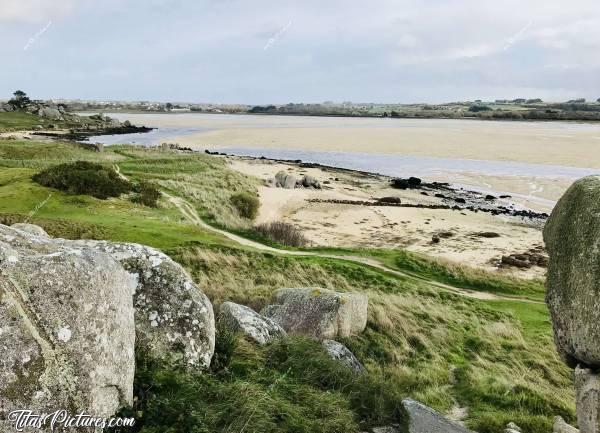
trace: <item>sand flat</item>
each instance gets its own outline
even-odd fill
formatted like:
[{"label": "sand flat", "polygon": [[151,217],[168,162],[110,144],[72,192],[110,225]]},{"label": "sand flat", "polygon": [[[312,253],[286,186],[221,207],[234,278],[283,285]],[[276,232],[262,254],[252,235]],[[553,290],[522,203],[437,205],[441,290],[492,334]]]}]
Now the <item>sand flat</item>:
[{"label": "sand flat", "polygon": [[189,114],[142,114],[108,113],[112,116],[148,126],[178,128],[197,128],[201,131],[186,135],[174,135],[170,140],[196,149],[234,147],[292,149],[323,151],[357,152],[422,156],[446,158],[507,161],[589,168],[600,168],[600,123],[509,121],[487,121],[463,119],[404,119],[249,115]]}]

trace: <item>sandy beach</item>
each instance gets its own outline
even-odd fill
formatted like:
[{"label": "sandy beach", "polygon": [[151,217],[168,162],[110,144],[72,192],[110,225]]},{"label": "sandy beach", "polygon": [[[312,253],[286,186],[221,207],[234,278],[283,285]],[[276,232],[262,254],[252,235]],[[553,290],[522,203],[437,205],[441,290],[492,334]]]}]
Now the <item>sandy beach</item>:
[{"label": "sandy beach", "polygon": [[[600,170],[600,124],[565,122],[482,121],[474,120],[353,118],[333,117],[231,115],[189,113],[177,114],[144,114],[108,113],[121,120],[129,119],[135,124],[162,128],[161,140],[200,150],[234,151],[237,156],[260,152],[286,152],[291,156],[284,159],[297,159],[296,153],[305,152],[305,161],[310,161],[312,156],[336,152],[349,158],[361,159],[378,158],[389,159],[386,175],[415,175],[431,181],[447,182],[486,191],[511,194],[516,202],[528,208],[546,212],[552,209],[556,201],[575,179]],[[395,165],[394,158],[414,159],[415,165],[400,161]],[[381,172],[375,162],[367,171]],[[345,161],[335,165],[355,169]]]},{"label": "sandy beach", "polygon": [[[525,270],[513,268],[499,268],[498,263],[503,255],[524,252],[542,245],[541,227],[522,219],[456,210],[351,205],[308,201],[313,199],[328,200],[366,200],[389,196],[399,197],[403,203],[424,204],[440,204],[440,200],[432,196],[424,196],[417,191],[392,189],[389,185],[389,179],[384,176],[365,176],[355,173],[322,168],[305,168],[296,164],[237,157],[226,157],[233,169],[266,181],[282,170],[298,177],[310,175],[325,183],[322,190],[302,188],[287,189],[264,186],[259,187],[261,206],[256,224],[278,221],[288,222],[301,229],[313,246],[402,248],[458,263],[493,271],[518,275],[522,277],[535,277],[544,275],[545,268],[535,267]],[[478,236],[481,232],[494,232],[500,236],[491,239]],[[432,237],[445,232],[447,237],[433,244]]]}]

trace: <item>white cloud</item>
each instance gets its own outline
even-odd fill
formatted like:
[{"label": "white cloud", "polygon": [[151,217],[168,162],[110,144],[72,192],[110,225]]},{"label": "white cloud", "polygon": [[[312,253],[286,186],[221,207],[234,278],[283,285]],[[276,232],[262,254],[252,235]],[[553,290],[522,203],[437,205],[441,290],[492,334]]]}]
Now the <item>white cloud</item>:
[{"label": "white cloud", "polygon": [[9,22],[23,22],[28,23],[47,22],[51,20],[65,15],[72,11],[76,4],[76,0],[2,0],[0,3],[0,21]]}]

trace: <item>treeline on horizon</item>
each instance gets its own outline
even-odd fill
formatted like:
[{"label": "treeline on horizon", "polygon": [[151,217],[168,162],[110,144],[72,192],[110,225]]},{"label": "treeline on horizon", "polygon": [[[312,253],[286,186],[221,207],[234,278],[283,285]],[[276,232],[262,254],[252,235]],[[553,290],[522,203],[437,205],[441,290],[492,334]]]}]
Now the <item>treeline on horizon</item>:
[{"label": "treeline on horizon", "polygon": [[600,120],[600,98],[594,102],[589,102],[582,98],[561,102],[545,102],[540,98],[532,99],[519,98],[511,100],[484,101],[480,100],[434,104],[386,104],[345,102],[341,103],[326,102],[322,103],[290,103],[282,105],[273,105],[213,104],[165,103],[142,101],[129,102],[115,101],[102,101],[60,100],[71,111],[110,111],[175,112],[288,115],[362,117],[417,118],[470,118],[508,120],[565,120],[596,121]]}]

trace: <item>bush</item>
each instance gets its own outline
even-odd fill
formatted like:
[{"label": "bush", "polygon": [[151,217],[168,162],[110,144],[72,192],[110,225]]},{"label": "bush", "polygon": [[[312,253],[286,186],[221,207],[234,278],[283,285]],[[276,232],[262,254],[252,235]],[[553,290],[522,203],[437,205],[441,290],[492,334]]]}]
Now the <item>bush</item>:
[{"label": "bush", "polygon": [[159,198],[161,194],[155,185],[145,181],[141,181],[139,184],[135,185],[133,189],[137,194],[132,200],[137,203],[140,203],[146,206],[151,207],[157,207]]},{"label": "bush", "polygon": [[300,247],[308,245],[309,243],[308,239],[303,235],[301,231],[291,224],[283,222],[273,222],[258,225],[254,228],[257,232],[271,240],[287,246]]},{"label": "bush", "polygon": [[231,196],[230,201],[237,210],[240,215],[245,218],[252,219],[256,218],[260,204],[259,200],[256,196],[246,192],[238,193]]},{"label": "bush", "polygon": [[69,194],[86,194],[101,199],[105,199],[109,197],[116,197],[123,193],[131,191],[132,185],[127,181],[121,178],[113,169],[94,163],[83,161],[78,161],[73,163],[67,163],[54,166],[34,175],[32,179],[36,182],[44,186],[57,189],[65,192]]}]

